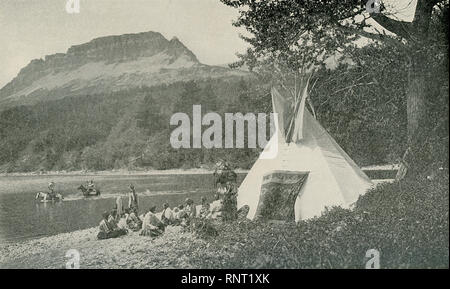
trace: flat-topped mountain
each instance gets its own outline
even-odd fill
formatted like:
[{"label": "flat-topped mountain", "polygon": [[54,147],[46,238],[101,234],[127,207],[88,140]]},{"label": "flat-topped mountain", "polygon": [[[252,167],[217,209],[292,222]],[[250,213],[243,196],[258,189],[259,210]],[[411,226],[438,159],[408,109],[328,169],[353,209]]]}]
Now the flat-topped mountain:
[{"label": "flat-topped mountain", "polygon": [[181,42],[175,37],[169,40],[157,32],[145,32],[141,33],[101,37],[86,43],[70,47],[66,53],[59,53],[47,56],[43,59],[35,59],[22,69],[17,76],[0,90],[0,104],[23,103],[32,103],[38,101],[64,97],[69,95],[98,93],[168,83],[206,78],[226,77],[245,74],[247,73],[218,66],[210,66],[200,63],[195,55]]}]

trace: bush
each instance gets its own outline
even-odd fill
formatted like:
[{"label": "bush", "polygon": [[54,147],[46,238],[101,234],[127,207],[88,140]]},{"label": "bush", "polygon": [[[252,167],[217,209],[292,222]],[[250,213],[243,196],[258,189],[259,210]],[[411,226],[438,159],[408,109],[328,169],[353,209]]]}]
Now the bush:
[{"label": "bush", "polygon": [[203,239],[207,239],[211,237],[215,237],[219,234],[218,233],[214,224],[215,223],[214,221],[210,219],[195,218],[191,220],[190,226],[186,228],[188,232],[189,231],[192,232],[198,237]]},{"label": "bush", "polygon": [[217,225],[218,237],[211,241],[208,250],[212,250],[212,255],[223,256],[220,262],[211,257],[196,260],[200,268],[364,268],[367,261],[366,253],[370,248],[380,251],[380,267],[385,268],[449,268],[449,240],[448,175],[442,175],[437,179],[430,181],[425,178],[415,182],[384,184],[360,197],[353,211],[336,207],[326,211],[322,216],[294,224],[278,224],[246,221]]}]

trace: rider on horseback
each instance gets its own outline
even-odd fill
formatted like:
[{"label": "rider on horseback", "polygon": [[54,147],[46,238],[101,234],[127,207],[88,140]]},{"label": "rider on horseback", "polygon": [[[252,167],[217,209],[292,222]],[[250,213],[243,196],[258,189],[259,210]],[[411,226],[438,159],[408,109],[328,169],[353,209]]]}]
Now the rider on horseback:
[{"label": "rider on horseback", "polygon": [[55,189],[55,184],[52,180],[48,185],[49,192],[48,197],[51,201],[52,200],[56,198],[56,192],[54,191]]},{"label": "rider on horseback", "polygon": [[95,191],[95,185],[93,181],[94,180],[90,180],[87,182],[87,186],[88,194]]}]

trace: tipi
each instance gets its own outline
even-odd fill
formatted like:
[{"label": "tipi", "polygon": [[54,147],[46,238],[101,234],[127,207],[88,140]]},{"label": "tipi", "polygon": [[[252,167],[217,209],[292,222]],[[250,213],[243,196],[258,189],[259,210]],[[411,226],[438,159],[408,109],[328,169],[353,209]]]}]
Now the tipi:
[{"label": "tipi", "polygon": [[[303,175],[304,179],[291,200],[295,216],[291,217],[297,221],[306,219],[321,215],[326,207],[339,206],[347,208],[357,200],[359,196],[365,193],[373,184],[370,180],[319,123],[305,107],[308,86],[307,81],[297,98],[289,101],[274,88],[272,90],[272,103],[275,111],[278,115],[277,132],[269,142],[268,146],[274,145],[274,141],[278,141],[278,152],[274,158],[259,158],[255,163],[238,189],[238,208],[248,204],[249,208],[248,218],[254,219],[261,202],[260,197],[264,182],[276,182],[280,181],[279,175],[288,176],[285,180],[289,179],[289,175],[296,172]],[[267,153],[268,147],[262,153]]]}]

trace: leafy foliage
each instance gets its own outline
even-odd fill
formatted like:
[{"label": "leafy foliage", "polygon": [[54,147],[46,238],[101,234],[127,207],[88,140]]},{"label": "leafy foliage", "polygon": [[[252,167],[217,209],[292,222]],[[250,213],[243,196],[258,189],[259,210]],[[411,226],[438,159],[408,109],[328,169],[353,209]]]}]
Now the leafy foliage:
[{"label": "leafy foliage", "polygon": [[[401,150],[408,152],[402,160],[409,168],[409,176],[413,178],[426,167],[442,161],[437,151],[448,157],[448,151],[437,149],[448,145],[448,127],[438,119],[443,119],[448,123],[448,0],[418,0],[415,4],[415,13],[412,22],[399,21],[383,5],[378,13],[367,13],[365,5],[368,1],[341,1],[337,0],[317,1],[312,0],[298,1],[221,0],[226,4],[239,10],[239,16],[233,25],[247,29],[248,34],[243,37],[251,46],[235,66],[245,65],[258,73],[265,82],[280,83],[286,86],[293,84],[292,78],[318,68],[337,64],[332,59],[339,59],[340,64],[347,62],[353,68],[348,70],[340,66],[340,73],[349,75],[324,79],[321,72],[317,79],[319,84],[328,84],[337,89],[324,94],[325,99],[318,99],[324,122],[331,121],[328,127],[337,134],[337,139],[348,138],[358,132],[362,135],[361,142],[368,144],[367,149],[357,140],[346,148],[358,158],[373,149],[371,162],[381,161],[381,156],[391,155],[388,159],[395,159]],[[391,138],[397,145],[384,146],[377,142],[383,138]],[[385,31],[379,30],[370,23],[378,23]],[[347,126],[349,135],[345,135],[342,125]],[[378,118],[378,126],[368,118]],[[371,125],[362,125],[370,121]]]},{"label": "leafy foliage", "polygon": [[[367,261],[366,253],[370,248],[380,251],[380,268],[449,268],[449,244],[448,171],[432,181],[424,178],[415,182],[387,184],[378,187],[360,198],[353,211],[340,208],[331,208],[320,217],[297,223],[267,223],[247,221],[218,225],[219,236],[208,243],[208,254],[203,258],[194,258],[196,267],[203,268],[364,268]],[[221,256],[220,260],[212,257]]]},{"label": "leafy foliage", "polygon": [[[0,112],[0,169],[7,171],[66,170],[104,170],[108,169],[149,167],[157,169],[186,168],[208,166],[215,163],[218,158],[224,158],[237,167],[249,168],[260,153],[260,149],[172,149],[169,141],[170,133],[174,128],[169,125],[171,114],[181,111],[191,114],[193,104],[201,104],[203,114],[215,108],[217,113],[234,112],[271,112],[270,82],[252,79],[237,79],[233,81],[210,80],[203,82],[177,83],[89,96],[68,97],[63,99],[34,105],[14,107]],[[323,67],[315,73],[316,83],[309,92],[319,121],[354,160],[360,165],[397,162],[401,158],[406,142],[406,109],[404,87],[407,83],[407,76],[403,67],[406,63],[400,54],[391,59],[382,56],[398,52],[382,46],[369,46],[353,50],[359,60],[352,65],[342,63],[332,70]],[[429,83],[429,91],[437,96],[429,100],[432,109],[430,130],[436,132],[423,147],[427,155],[445,167],[449,147],[441,144],[448,141],[448,92],[445,88],[445,73],[436,75],[435,81]],[[193,90],[198,95],[193,98]]]}]

